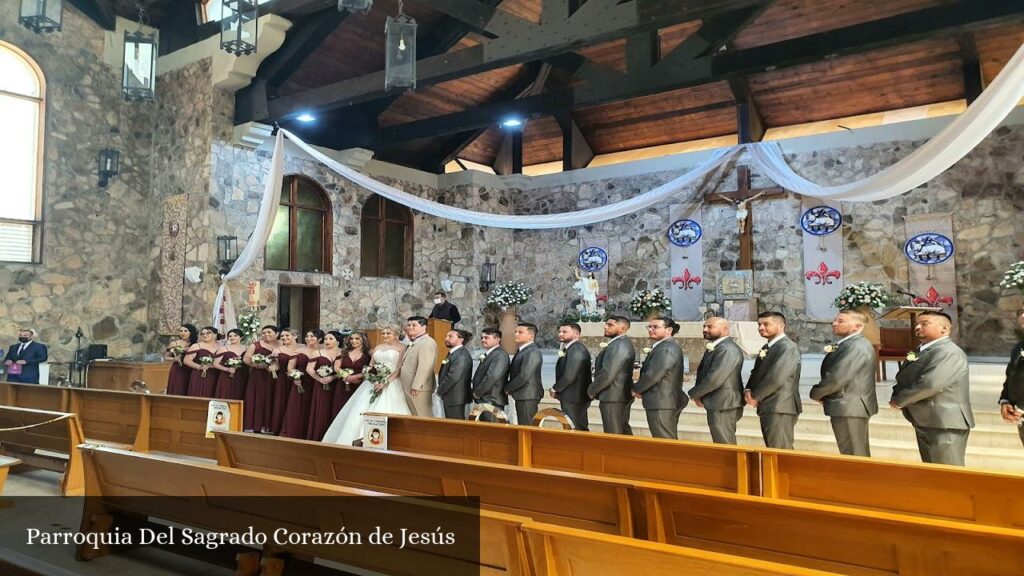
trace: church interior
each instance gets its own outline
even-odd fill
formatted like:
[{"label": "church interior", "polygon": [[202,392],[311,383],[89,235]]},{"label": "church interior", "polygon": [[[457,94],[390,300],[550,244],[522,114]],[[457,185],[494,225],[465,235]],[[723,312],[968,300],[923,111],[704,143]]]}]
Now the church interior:
[{"label": "church interior", "polygon": [[[16,575],[505,574],[511,576],[657,574],[978,576],[1013,573],[1024,564],[1024,14],[1023,0],[1,0],[0,13],[0,172],[8,176],[0,205],[0,573]],[[496,392],[482,393],[499,361],[505,363]],[[734,387],[725,407],[713,395]]]}]

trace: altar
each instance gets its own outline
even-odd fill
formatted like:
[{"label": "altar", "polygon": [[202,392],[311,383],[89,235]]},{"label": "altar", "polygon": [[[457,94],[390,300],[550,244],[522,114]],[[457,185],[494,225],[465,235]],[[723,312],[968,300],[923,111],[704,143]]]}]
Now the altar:
[{"label": "altar", "polygon": [[[675,336],[687,359],[690,372],[694,371],[704,352],[706,342],[703,337],[703,322],[677,322],[681,328]],[[754,355],[767,341],[758,334],[757,323],[752,321],[730,321],[730,336],[747,355]],[[607,340],[604,336],[604,323],[594,322],[581,322],[581,340],[594,355],[599,349],[599,343]],[[638,354],[637,359],[639,360],[641,349],[652,344],[647,332],[647,321],[633,321],[627,335],[633,342]]]}]

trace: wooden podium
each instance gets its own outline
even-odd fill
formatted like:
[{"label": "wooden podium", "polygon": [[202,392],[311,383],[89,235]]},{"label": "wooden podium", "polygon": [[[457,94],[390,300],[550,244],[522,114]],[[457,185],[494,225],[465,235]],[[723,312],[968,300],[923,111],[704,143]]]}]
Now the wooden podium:
[{"label": "wooden podium", "polygon": [[901,320],[908,319],[910,328],[911,340],[911,348],[916,347],[919,343],[914,331],[917,316],[924,312],[937,312],[942,310],[937,307],[899,306],[888,311],[879,318],[881,320]]},{"label": "wooden podium", "polygon": [[434,318],[429,318],[427,326],[427,336],[433,339],[437,345],[438,351],[434,369],[435,375],[439,372],[442,361],[446,359],[448,354],[448,350],[444,344],[447,334],[452,328],[452,323],[446,320]]}]

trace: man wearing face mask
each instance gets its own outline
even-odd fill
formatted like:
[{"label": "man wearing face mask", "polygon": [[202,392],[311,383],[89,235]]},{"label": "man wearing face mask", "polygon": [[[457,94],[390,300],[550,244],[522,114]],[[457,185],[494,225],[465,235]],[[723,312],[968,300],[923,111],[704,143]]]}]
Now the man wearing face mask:
[{"label": "man wearing face mask", "polygon": [[19,343],[12,345],[9,349],[4,363],[8,382],[38,384],[40,378],[39,365],[47,360],[48,355],[47,348],[44,344],[34,341],[35,330],[24,328],[19,331]]},{"label": "man wearing face mask", "polygon": [[449,321],[454,325],[461,321],[461,316],[457,307],[452,303],[447,301],[445,292],[441,291],[436,291],[433,298],[434,306],[428,318],[435,318]]}]

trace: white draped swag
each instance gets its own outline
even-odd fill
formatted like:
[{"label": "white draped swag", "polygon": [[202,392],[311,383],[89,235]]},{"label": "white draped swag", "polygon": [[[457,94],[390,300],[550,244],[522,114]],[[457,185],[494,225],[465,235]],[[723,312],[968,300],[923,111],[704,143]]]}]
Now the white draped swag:
[{"label": "white draped swag", "polygon": [[[710,158],[686,173],[645,193],[613,204],[577,211],[546,215],[506,215],[485,213],[449,206],[413,195],[385,184],[331,159],[286,130],[278,130],[273,157],[256,226],[250,239],[239,258],[224,278],[225,282],[242,274],[263,250],[275,217],[283,174],[283,138],[286,137],[306,153],[344,178],[372,192],[421,212],[442,218],[484,226],[515,229],[547,229],[583,226],[633,213],[670,199],[684,204],[689,198],[672,198],[745,150],[751,161],[768,177],[783,187],[803,195],[836,201],[867,202],[890,198],[907,192],[929,181],[959,161],[997,127],[1024,97],[1024,43],[976,101],[937,135],[903,159],[879,173],[854,182],[836,186],[820,186],[800,176],[787,164],[781,146],[776,142],[755,143],[714,151]],[[222,282],[214,307],[215,326],[227,320],[221,312],[231,306],[230,298]]]}]

